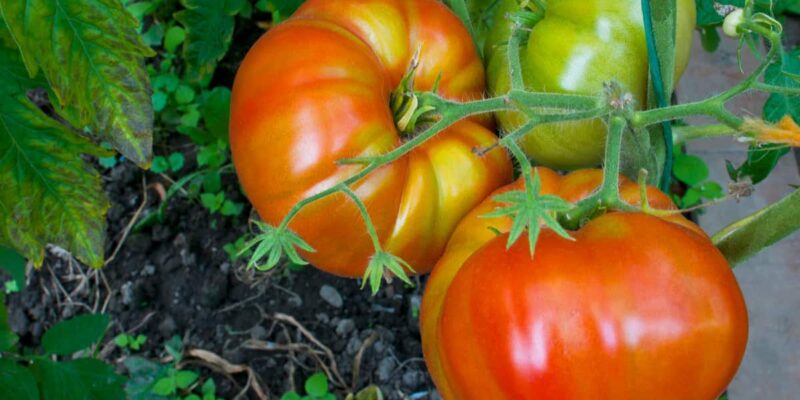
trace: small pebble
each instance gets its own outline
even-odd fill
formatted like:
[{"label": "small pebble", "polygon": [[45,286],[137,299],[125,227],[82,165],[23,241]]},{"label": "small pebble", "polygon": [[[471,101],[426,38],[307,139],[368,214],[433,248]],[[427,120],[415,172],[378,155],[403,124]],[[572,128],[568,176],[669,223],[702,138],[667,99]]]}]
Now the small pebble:
[{"label": "small pebble", "polygon": [[343,305],[343,300],[341,296],[337,290],[333,287],[329,285],[323,285],[320,289],[319,293],[323,300],[332,306],[336,308],[341,308]]}]

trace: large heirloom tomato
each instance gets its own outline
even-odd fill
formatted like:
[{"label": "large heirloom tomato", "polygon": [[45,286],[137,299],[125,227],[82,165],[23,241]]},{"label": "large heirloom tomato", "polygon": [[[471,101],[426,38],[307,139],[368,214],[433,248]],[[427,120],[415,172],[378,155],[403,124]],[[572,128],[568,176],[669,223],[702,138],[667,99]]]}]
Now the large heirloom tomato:
[{"label": "large heirloom tomato", "polygon": [[[233,89],[230,134],[234,165],[247,196],[264,220],[277,225],[295,203],[339,183],[363,167],[354,165],[338,166],[336,160],[384,154],[402,143],[389,105],[390,93],[398,86],[416,51],[420,49],[419,65],[414,76],[417,90],[430,90],[440,76],[439,92],[446,97],[459,100],[476,99],[484,95],[484,70],[468,31],[446,7],[435,0],[309,0],[287,21],[266,32],[250,50],[238,71]],[[458,220],[488,194],[511,179],[511,162],[500,152],[483,158],[473,154],[473,149],[497,141],[493,133],[478,120],[463,120],[398,161],[376,170],[355,185],[354,190],[365,203],[385,250],[405,259],[419,273],[428,272],[440,255]],[[342,276],[361,276],[374,250],[356,206],[342,193],[312,203],[295,217],[289,227],[315,248],[316,252],[303,254],[311,263],[324,270]]]},{"label": "large heirloom tomato", "polygon": [[[592,220],[572,234],[572,242],[547,229],[542,231],[532,259],[526,242],[522,239],[506,251],[507,232],[511,226],[508,218],[479,218],[499,205],[488,199],[464,218],[455,231],[445,253],[431,275],[422,303],[421,322],[424,356],[435,383],[446,400],[490,399],[585,400],[714,400],[730,382],[742,358],[748,335],[747,314],[743,297],[728,263],[698,226],[676,214],[661,218],[636,212],[610,212]],[[601,182],[600,170],[580,170],[563,177],[547,169],[539,169],[543,193],[556,194],[572,202],[588,196]],[[654,188],[649,188],[650,203],[656,208],[675,209],[668,197]],[[638,203],[638,186],[624,179],[621,186],[622,197],[631,204]]]},{"label": "large heirloom tomato", "polygon": [[[544,18],[534,26],[521,53],[524,80],[527,88],[540,91],[592,95],[601,93],[604,81],[615,80],[631,93],[639,106],[646,104],[649,70],[641,7],[641,0],[545,0]],[[541,164],[560,169],[586,168],[600,164],[604,149],[606,128],[600,119],[584,121],[553,123],[534,128],[534,133],[526,135],[521,142],[527,154]],[[492,14],[493,24],[485,43],[489,91],[496,94],[506,93],[510,87],[506,45],[512,26],[506,15],[519,9],[519,0],[500,0]],[[695,20],[695,0],[677,0],[676,79],[680,77],[688,62]],[[508,132],[524,123],[523,116],[513,113],[499,113],[498,117],[501,127]]]}]

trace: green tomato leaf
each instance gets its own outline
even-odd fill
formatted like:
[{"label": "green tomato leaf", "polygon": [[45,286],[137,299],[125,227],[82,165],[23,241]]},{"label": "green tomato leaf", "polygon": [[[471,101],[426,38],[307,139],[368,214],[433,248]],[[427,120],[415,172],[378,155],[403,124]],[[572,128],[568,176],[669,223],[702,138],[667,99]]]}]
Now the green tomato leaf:
[{"label": "green tomato leaf", "polygon": [[28,369],[7,358],[0,358],[0,391],[7,399],[22,400],[39,400],[40,397],[35,378]]},{"label": "green tomato leaf", "polygon": [[[775,63],[769,66],[765,72],[764,79],[765,83],[790,88],[800,88],[800,81],[796,80],[793,76],[800,74],[800,49],[795,49],[793,52],[785,53],[781,63]],[[771,122],[778,122],[784,115],[789,115],[796,120],[800,120],[800,96],[792,96],[773,92],[767,100],[763,107],[764,120]]]},{"label": "green tomato leaf", "polygon": [[781,145],[773,144],[763,144],[761,145],[751,146],[748,151],[747,159],[739,168],[733,168],[729,161],[727,168],[731,179],[738,181],[745,177],[749,177],[752,183],[756,184],[764,180],[775,167],[781,158],[790,152],[790,148]]},{"label": "green tomato leaf", "polygon": [[[12,277],[18,288],[23,288],[25,285],[25,259],[16,252],[6,247],[0,246],[0,270],[5,270]],[[3,327],[2,321],[0,321],[0,329],[4,328]],[[1,347],[0,350],[4,350]]]},{"label": "green tomato leaf", "polygon": [[713,242],[722,252],[731,264],[737,264],[756,254],[762,250],[800,229],[800,188],[779,201],[749,216],[726,227],[712,237]]},{"label": "green tomato leaf", "polygon": [[170,53],[174,53],[178,46],[182,44],[186,37],[186,33],[184,29],[178,26],[173,26],[167,30],[164,39],[164,48]]},{"label": "green tomato leaf", "polygon": [[289,17],[305,0],[259,0],[256,4],[256,9],[263,12],[270,12],[272,15],[272,19],[274,23],[280,23]]},{"label": "green tomato leaf", "polygon": [[306,379],[304,387],[306,392],[309,395],[317,397],[321,397],[328,393],[328,379],[326,375],[321,372],[317,372]]},{"label": "green tomato leaf", "polygon": [[241,8],[242,0],[181,0],[181,3],[186,9],[175,14],[175,19],[185,27],[186,35],[183,52],[188,65],[187,78],[194,83],[206,82],[214,72],[217,64],[226,54],[231,43],[235,24],[235,16]]},{"label": "green tomato leaf", "polygon": [[67,356],[87,348],[101,339],[109,325],[110,319],[108,315],[102,314],[83,314],[60,322],[49,329],[42,337],[42,346],[47,353]]},{"label": "green tomato leaf", "polygon": [[673,171],[676,178],[690,186],[695,186],[708,179],[709,173],[708,167],[702,159],[696,156],[683,154],[676,154]]},{"label": "green tomato leaf", "polygon": [[41,265],[44,255],[44,244],[55,243],[67,249],[80,260],[94,267],[102,267],[104,251],[105,227],[105,213],[109,206],[100,184],[100,178],[95,168],[81,158],[81,154],[108,156],[107,152],[74,133],[46,115],[22,94],[12,95],[3,92],[7,87],[0,82],[0,188],[0,243],[13,248],[36,265]]},{"label": "green tomato leaf", "polygon": [[137,31],[139,23],[117,0],[62,1],[58,0],[0,0],[0,15],[6,22],[21,52],[30,76],[35,76],[41,68],[61,107],[68,105],[81,124],[86,124],[110,142],[126,157],[139,165],[147,166],[152,154],[153,111],[150,98],[149,78],[144,65],[144,58],[155,54],[143,42]]}]

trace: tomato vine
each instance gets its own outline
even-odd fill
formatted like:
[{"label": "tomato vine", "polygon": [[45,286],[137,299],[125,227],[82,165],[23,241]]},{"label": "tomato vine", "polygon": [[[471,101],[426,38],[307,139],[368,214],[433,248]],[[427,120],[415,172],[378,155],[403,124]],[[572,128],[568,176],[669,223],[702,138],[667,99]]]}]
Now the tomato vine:
[{"label": "tomato vine", "polygon": [[[740,36],[758,35],[769,43],[769,49],[761,64],[736,85],[721,93],[700,101],[636,111],[631,96],[613,82],[608,82],[602,95],[592,96],[526,91],[523,81],[519,50],[523,34],[538,18],[529,11],[509,16],[516,23],[508,42],[508,58],[511,89],[505,94],[495,97],[465,102],[457,102],[443,98],[434,91],[417,92],[409,85],[401,84],[393,96],[405,100],[403,113],[430,122],[426,128],[411,133],[411,138],[394,149],[381,155],[339,160],[339,165],[356,164],[364,167],[339,183],[297,202],[277,227],[261,224],[263,233],[249,243],[240,255],[257,245],[250,265],[256,265],[261,257],[268,255],[265,270],[275,266],[283,253],[298,261],[293,245],[309,251],[311,247],[287,228],[295,215],[309,204],[337,193],[344,194],[357,205],[376,251],[364,275],[374,294],[378,289],[381,277],[397,277],[410,284],[406,271],[412,267],[383,249],[370,216],[363,203],[353,191],[352,186],[375,170],[404,156],[458,121],[475,115],[500,111],[517,111],[528,119],[523,126],[499,139],[496,144],[488,148],[475,150],[478,155],[501,148],[509,151],[518,163],[525,180],[524,191],[504,193],[498,200],[509,205],[489,216],[511,215],[514,222],[508,245],[513,244],[527,227],[530,249],[532,255],[542,223],[565,237],[570,236],[566,229],[575,229],[592,216],[607,209],[655,211],[649,208],[644,198],[642,207],[635,207],[622,200],[619,193],[620,162],[623,136],[627,132],[641,134],[650,126],[697,115],[709,116],[719,121],[717,125],[681,128],[669,133],[670,143],[731,134],[755,142],[765,142],[765,132],[773,127],[767,123],[756,124],[727,110],[725,104],[734,97],[751,90],[792,95],[800,95],[800,89],[767,84],[758,81],[769,65],[782,55],[782,27],[776,20],[748,5],[744,9],[742,21],[735,27]],[[603,184],[596,192],[574,205],[538,194],[538,177],[531,174],[531,162],[516,143],[535,126],[545,123],[582,120],[602,117],[609,127],[606,142]],[[457,14],[468,17],[463,0],[450,2]],[[785,237],[797,227],[787,227],[769,237]]]}]

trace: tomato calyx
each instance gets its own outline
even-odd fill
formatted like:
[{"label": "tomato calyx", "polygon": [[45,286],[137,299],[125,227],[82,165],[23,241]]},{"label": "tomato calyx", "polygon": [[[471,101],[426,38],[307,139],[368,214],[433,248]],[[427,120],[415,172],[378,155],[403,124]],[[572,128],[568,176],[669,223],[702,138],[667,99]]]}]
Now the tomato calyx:
[{"label": "tomato calyx", "polygon": [[[431,121],[431,117],[436,108],[432,106],[424,104],[420,100],[419,96],[414,90],[414,80],[415,74],[419,65],[419,59],[421,47],[418,47],[410,62],[407,70],[397,88],[391,93],[390,104],[396,126],[402,135],[409,136],[413,135],[420,123]],[[434,93],[437,91],[441,76],[440,74],[432,90]]]}]

